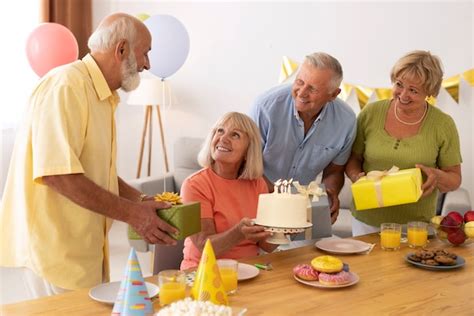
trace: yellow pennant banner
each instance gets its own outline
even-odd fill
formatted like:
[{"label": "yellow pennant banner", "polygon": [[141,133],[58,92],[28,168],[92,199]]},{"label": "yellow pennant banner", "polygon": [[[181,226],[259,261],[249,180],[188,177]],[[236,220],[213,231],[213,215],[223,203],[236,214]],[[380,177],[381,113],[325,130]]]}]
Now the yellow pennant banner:
[{"label": "yellow pennant banner", "polygon": [[296,71],[299,65],[298,63],[291,59],[286,56],[283,56],[283,58],[281,66],[279,79],[279,83],[282,83]]},{"label": "yellow pennant banner", "polygon": [[[342,99],[346,101],[353,89],[355,90],[361,109],[367,103],[374,93],[379,100],[384,99],[389,99],[392,95],[392,88],[374,88],[342,82],[341,85],[341,92],[339,96]],[[470,86],[474,86],[474,69],[470,69],[460,74],[447,78],[442,81],[442,86],[458,104],[459,101],[459,89],[461,78],[465,80]],[[283,82],[291,76],[295,72],[299,65],[300,64],[284,55],[280,72],[279,83]],[[433,106],[436,102],[436,98],[431,96],[427,98],[427,102]]]}]

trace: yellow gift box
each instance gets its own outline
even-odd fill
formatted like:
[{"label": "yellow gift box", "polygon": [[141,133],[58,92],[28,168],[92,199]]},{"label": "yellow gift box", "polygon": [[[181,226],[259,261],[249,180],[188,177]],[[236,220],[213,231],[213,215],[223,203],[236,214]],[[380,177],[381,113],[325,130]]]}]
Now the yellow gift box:
[{"label": "yellow gift box", "polygon": [[421,188],[422,181],[421,170],[418,168],[399,170],[396,166],[387,171],[371,171],[366,176],[361,178],[351,186],[352,193],[356,210],[361,210],[412,203],[418,201],[422,193]]}]

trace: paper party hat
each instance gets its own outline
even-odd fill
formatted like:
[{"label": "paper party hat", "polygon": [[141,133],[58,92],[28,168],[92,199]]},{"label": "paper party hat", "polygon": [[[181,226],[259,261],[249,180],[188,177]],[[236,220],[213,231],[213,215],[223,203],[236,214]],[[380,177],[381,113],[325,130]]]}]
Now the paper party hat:
[{"label": "paper party hat", "polygon": [[193,287],[191,292],[195,300],[205,301],[209,301],[215,304],[224,305],[228,305],[228,301],[215,256],[210,240],[208,239],[206,242],[201,258],[196,275]]},{"label": "paper party hat", "polygon": [[117,315],[126,316],[131,315],[135,316],[142,315],[152,315],[154,311],[152,306],[150,297],[144,281],[139,263],[134,248],[132,248],[127,263],[124,277],[121,283],[119,291],[113,308],[112,315]]}]

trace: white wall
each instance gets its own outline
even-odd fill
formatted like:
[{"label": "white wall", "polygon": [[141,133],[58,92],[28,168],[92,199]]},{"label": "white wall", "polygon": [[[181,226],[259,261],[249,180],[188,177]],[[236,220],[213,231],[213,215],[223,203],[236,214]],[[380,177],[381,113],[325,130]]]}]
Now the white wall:
[{"label": "white wall", "polygon": [[[106,14],[116,11],[131,13],[170,14],[182,21],[190,34],[191,46],[189,57],[181,69],[168,79],[180,103],[165,113],[165,129],[168,151],[171,151],[173,141],[180,136],[205,136],[213,122],[225,112],[235,110],[247,113],[252,100],[259,94],[277,83],[282,55],[286,55],[298,61],[302,60],[305,55],[314,51],[325,51],[338,58],[345,69],[344,81],[353,84],[361,84],[371,87],[390,87],[389,74],[390,68],[397,59],[410,50],[419,49],[429,50],[440,56],[444,63],[446,77],[458,74],[473,67],[473,1],[367,2],[327,2],[317,1],[300,3],[284,2],[222,2],[103,1],[95,0],[94,25]],[[456,104],[444,91],[439,98],[439,106],[452,115],[458,126],[461,138],[463,159],[463,186],[468,188],[474,198],[473,163],[473,88],[463,83],[460,103]],[[143,117],[143,113],[136,108],[123,105],[118,109],[119,173],[125,178],[132,178],[135,174]],[[152,174],[158,174],[164,171],[158,134],[154,138],[154,146]],[[351,105],[356,107],[355,98],[350,98]]]}]

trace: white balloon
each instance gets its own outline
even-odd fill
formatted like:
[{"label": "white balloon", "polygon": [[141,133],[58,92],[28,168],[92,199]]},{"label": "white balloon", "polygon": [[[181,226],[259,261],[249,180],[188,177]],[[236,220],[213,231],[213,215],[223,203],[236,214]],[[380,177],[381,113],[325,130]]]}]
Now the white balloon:
[{"label": "white balloon", "polygon": [[166,78],[174,74],[184,63],[189,53],[190,43],[189,36],[185,27],[179,20],[172,16],[168,15],[154,15],[145,20],[144,24],[147,26],[152,36],[152,49],[149,56],[151,66],[150,71],[155,75],[161,78]]}]

